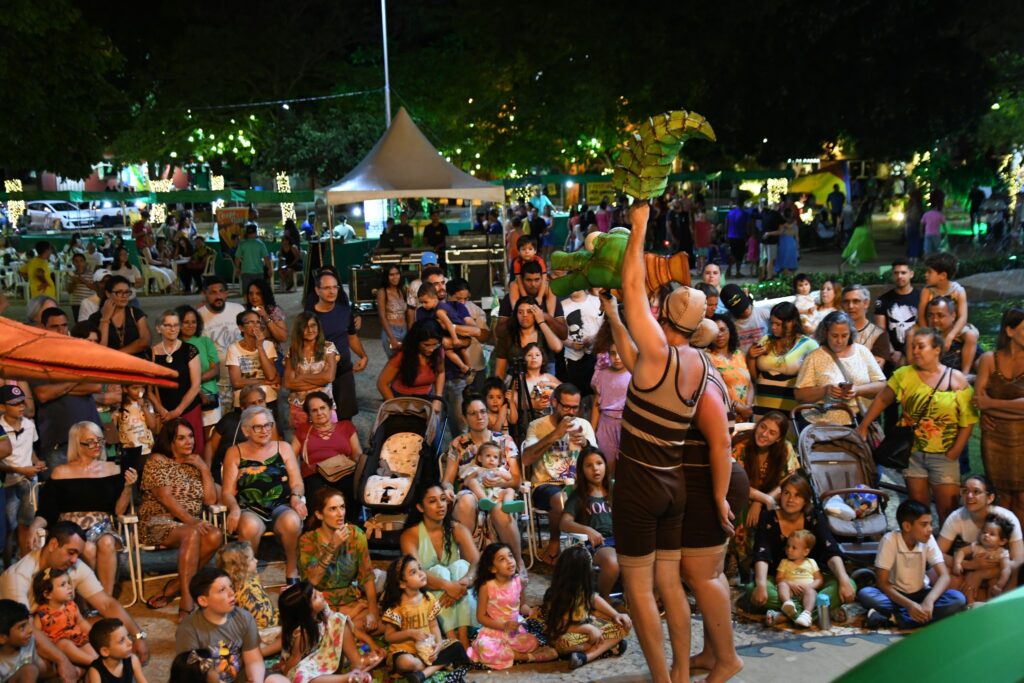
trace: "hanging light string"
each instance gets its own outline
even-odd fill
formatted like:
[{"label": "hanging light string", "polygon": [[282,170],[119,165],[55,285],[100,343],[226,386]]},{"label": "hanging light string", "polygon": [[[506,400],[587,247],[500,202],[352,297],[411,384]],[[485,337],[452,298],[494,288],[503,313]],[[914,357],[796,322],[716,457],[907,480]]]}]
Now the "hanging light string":
[{"label": "hanging light string", "polygon": [[161,111],[183,111],[189,113],[196,111],[224,110],[254,108],[279,105],[287,109],[286,105],[309,102],[323,101],[383,92],[383,88],[368,89],[328,95],[263,101],[245,103],[197,106],[165,109]]}]

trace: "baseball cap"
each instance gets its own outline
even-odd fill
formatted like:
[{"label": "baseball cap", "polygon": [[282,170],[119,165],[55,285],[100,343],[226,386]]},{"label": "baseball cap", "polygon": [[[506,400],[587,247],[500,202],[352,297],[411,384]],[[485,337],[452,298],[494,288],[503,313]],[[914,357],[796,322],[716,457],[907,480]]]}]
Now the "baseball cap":
[{"label": "baseball cap", "polygon": [[93,276],[93,281],[97,283],[101,281],[105,278],[110,276],[109,270],[101,268],[94,271]]},{"label": "baseball cap", "polygon": [[427,251],[422,253],[421,258],[421,265],[438,265],[438,258],[436,254],[432,251]]},{"label": "baseball cap", "polygon": [[689,335],[697,331],[704,317],[706,309],[706,297],[702,291],[682,285],[670,293],[665,299],[663,306],[663,317],[669,321],[675,328]]},{"label": "baseball cap", "polygon": [[737,316],[744,312],[753,302],[752,298],[748,295],[736,284],[727,284],[722,289],[720,293],[720,300],[727,309],[733,316]]},{"label": "baseball cap", "polygon": [[23,403],[26,399],[24,391],[19,387],[15,385],[2,385],[0,388],[0,403],[7,404],[12,404]]}]

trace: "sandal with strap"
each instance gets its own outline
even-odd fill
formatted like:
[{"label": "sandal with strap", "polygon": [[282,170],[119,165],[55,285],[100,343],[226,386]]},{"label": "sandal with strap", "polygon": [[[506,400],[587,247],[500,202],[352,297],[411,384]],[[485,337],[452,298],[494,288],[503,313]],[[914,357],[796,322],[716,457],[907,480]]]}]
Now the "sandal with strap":
[{"label": "sandal with strap", "polygon": [[154,610],[162,609],[168,606],[179,595],[175,594],[168,595],[167,590],[176,579],[170,579],[163,587],[159,593],[145,600],[144,603],[147,608]]}]

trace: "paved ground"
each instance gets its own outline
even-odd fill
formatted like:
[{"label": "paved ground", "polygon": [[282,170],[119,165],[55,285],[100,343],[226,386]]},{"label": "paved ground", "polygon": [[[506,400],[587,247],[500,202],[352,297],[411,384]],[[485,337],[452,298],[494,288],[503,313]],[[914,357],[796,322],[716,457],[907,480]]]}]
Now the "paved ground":
[{"label": "paved ground", "polygon": [[[735,624],[736,642],[745,662],[745,670],[734,681],[786,680],[793,683],[829,680],[880,650],[894,637],[886,634],[868,634],[856,628],[837,626],[827,634],[814,629],[800,632],[765,627],[761,621],[740,615]],[[628,652],[620,658],[601,660],[570,674],[565,662],[518,667],[512,672],[496,674],[471,673],[470,680],[534,681],[543,680],[587,681],[592,680],[627,682],[647,680],[646,668],[635,637],[630,636]],[[361,336],[371,358],[367,370],[356,377],[360,412],[355,421],[360,434],[366,441],[380,399],[374,383],[384,363],[375,320],[367,316]],[[146,673],[150,681],[165,681],[173,648],[174,617],[177,609],[175,605],[155,613],[138,604],[130,610],[149,632],[154,654]],[[839,264],[837,254],[810,252],[801,257],[801,270],[812,272],[834,272]],[[186,302],[197,304],[197,296],[187,297],[145,297],[143,305],[151,320],[162,311]],[[860,266],[861,271],[873,270],[900,254],[900,247],[881,239],[878,243],[880,262]],[[548,584],[546,567],[538,567],[528,589],[529,599],[538,602]],[[289,315],[300,309],[298,294],[282,295],[277,298]],[[702,645],[702,622],[696,613],[693,622],[693,651]],[[24,318],[24,304],[14,304],[6,315],[15,319]],[[280,570],[270,566],[267,571],[269,579],[279,578]],[[159,588],[154,584],[148,589],[152,592]]]}]

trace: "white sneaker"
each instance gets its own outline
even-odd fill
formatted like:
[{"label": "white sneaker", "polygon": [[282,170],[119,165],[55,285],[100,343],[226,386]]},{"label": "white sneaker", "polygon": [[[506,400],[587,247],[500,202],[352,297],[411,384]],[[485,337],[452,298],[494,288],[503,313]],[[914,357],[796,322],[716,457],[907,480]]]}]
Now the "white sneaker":
[{"label": "white sneaker", "polygon": [[812,617],[809,611],[804,610],[794,619],[794,623],[798,626],[804,628],[809,628],[812,624]]},{"label": "white sneaker", "polygon": [[769,626],[773,626],[781,621],[783,616],[781,612],[774,610],[769,609],[766,613],[766,618],[765,623]]},{"label": "white sneaker", "polygon": [[799,613],[794,602],[791,600],[786,600],[781,606],[781,610],[786,616],[795,621]]}]

